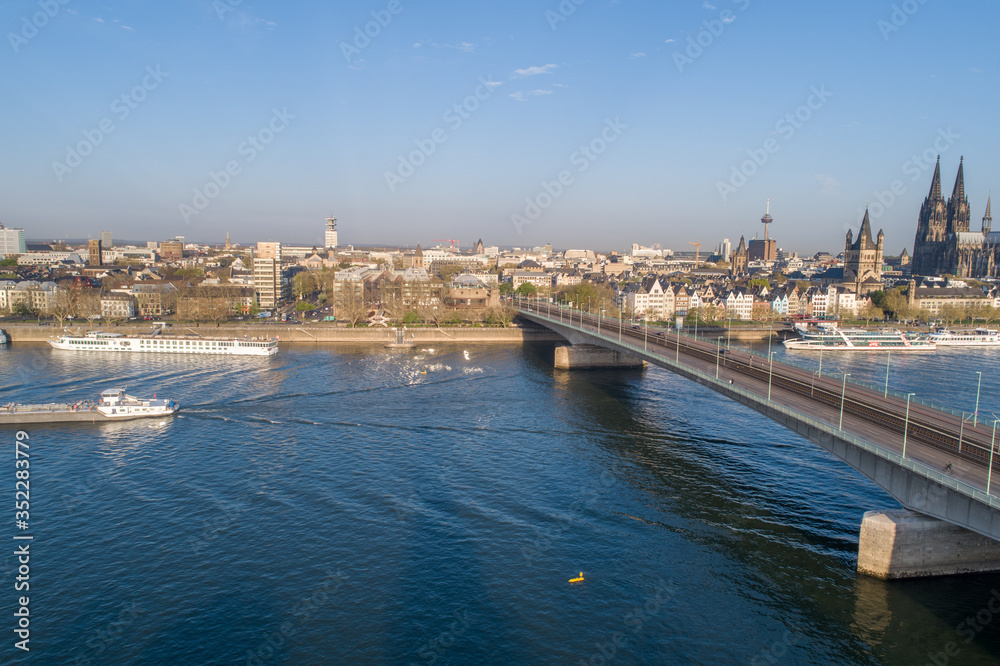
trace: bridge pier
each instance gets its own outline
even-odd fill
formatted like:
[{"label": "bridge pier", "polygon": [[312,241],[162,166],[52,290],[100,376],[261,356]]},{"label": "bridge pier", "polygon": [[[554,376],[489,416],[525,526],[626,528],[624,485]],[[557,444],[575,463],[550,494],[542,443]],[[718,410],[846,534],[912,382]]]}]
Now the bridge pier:
[{"label": "bridge pier", "polygon": [[942,520],[906,509],[866,512],[861,525],[857,571],[862,574],[886,580],[1000,571],[1000,542]]},{"label": "bridge pier", "polygon": [[594,345],[584,344],[574,344],[555,348],[554,368],[567,370],[609,368],[646,368],[646,362],[628,354],[611,349]]}]

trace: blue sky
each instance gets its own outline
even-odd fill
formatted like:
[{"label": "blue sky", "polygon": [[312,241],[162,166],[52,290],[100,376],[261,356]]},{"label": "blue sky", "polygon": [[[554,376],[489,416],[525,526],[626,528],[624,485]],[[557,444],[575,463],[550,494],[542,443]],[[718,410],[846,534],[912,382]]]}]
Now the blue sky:
[{"label": "blue sky", "polygon": [[790,252],[838,251],[869,200],[892,254],[912,245],[918,208],[930,185],[932,165],[918,156],[941,153],[944,188],[950,193],[961,154],[965,156],[967,189],[977,229],[991,188],[1000,191],[1000,145],[996,117],[1000,50],[995,47],[996,4],[937,0],[816,2],[593,0],[424,3],[405,0],[348,3],[180,0],[170,3],[38,1],[0,2],[0,79],[3,90],[2,223],[25,228],[29,238],[82,238],[110,229],[116,238],[160,240],[177,234],[207,242],[274,240],[319,244],[326,215],[337,215],[342,243],[426,244],[442,237],[504,245],[622,249],[635,242],[685,250],[760,233],[765,200],[771,197],[772,236]]}]

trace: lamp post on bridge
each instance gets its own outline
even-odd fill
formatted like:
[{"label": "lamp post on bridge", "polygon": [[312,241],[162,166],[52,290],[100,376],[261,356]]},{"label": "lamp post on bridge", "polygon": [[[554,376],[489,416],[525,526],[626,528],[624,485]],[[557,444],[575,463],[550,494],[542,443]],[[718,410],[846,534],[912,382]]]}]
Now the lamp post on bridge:
[{"label": "lamp post on bridge", "polygon": [[838,429],[842,431],[843,415],[844,407],[846,392],[846,385],[847,377],[850,376],[850,373],[845,373],[843,380],[842,393],[842,397],[840,413],[840,417]]},{"label": "lamp post on bridge", "polygon": [[904,422],[903,445],[902,456],[905,460],[905,453],[907,437],[908,423],[908,416],[910,400],[911,396],[916,394],[912,392],[907,394],[906,405],[906,410]]},{"label": "lamp post on bridge", "polygon": [[[770,401],[771,399],[771,389],[773,370],[773,356],[778,352],[774,351],[775,352],[769,352],[769,368],[768,389],[767,400]],[[841,422],[842,420],[842,411],[841,413]]]},{"label": "lamp post on bridge", "polygon": [[599,310],[598,325],[597,329],[598,335],[599,337],[600,335],[600,329],[601,321],[603,318],[604,311],[605,310],[601,309]]},{"label": "lamp post on bridge", "polygon": [[721,354],[721,337],[717,337],[716,373],[716,380],[720,379],[719,378],[719,361]]},{"label": "lamp post on bridge", "polygon": [[891,350],[887,352],[887,364],[885,385],[884,398],[888,398],[887,397],[889,378],[889,364],[891,356]]},{"label": "lamp post on bridge", "polygon": [[986,490],[987,494],[990,494],[990,487],[992,471],[993,457],[995,437],[997,424],[997,420],[995,418],[993,426],[993,433],[991,439],[990,461],[988,475],[987,486]]},{"label": "lamp post on bridge", "polygon": [[982,372],[980,371],[976,371],[979,376],[977,388],[977,393],[975,410],[974,415],[974,421],[973,426],[975,427],[977,423],[978,412],[980,393],[981,386]]}]

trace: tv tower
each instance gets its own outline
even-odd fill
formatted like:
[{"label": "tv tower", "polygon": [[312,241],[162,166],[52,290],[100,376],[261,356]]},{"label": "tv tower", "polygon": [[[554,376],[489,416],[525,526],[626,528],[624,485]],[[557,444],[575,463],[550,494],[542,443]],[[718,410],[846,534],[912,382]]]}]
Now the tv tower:
[{"label": "tv tower", "polygon": [[764,238],[765,244],[769,239],[769,225],[773,220],[769,213],[769,197],[767,200],[767,205],[765,215],[761,219],[761,221],[764,225]]}]

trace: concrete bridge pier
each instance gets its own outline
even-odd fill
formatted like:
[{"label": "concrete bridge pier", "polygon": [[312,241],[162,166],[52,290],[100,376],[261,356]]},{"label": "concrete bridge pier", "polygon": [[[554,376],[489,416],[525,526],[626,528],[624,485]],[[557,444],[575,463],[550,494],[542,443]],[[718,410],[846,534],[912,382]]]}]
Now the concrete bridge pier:
[{"label": "concrete bridge pier", "polygon": [[646,368],[646,362],[628,354],[596,345],[584,344],[563,345],[555,348],[554,368],[567,370],[609,368]]},{"label": "concrete bridge pier", "polygon": [[862,574],[885,580],[939,576],[1000,571],[1000,542],[945,521],[906,509],[866,512],[861,525],[857,571]]}]

